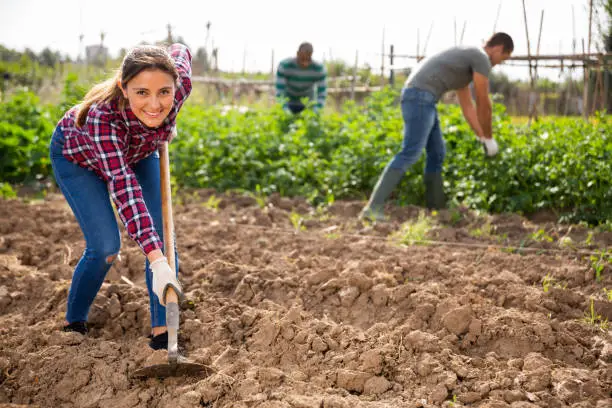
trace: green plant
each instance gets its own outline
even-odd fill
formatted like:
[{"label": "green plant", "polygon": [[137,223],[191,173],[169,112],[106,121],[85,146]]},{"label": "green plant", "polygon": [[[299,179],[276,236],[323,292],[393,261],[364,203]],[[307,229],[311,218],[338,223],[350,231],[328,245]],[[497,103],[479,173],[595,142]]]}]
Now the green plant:
[{"label": "green plant", "polygon": [[16,194],[10,184],[6,183],[0,182],[0,198],[12,198],[16,197]]},{"label": "green plant", "polygon": [[217,211],[219,205],[222,200],[223,199],[216,197],[214,194],[209,197],[207,201],[203,203],[203,206],[214,211]]},{"label": "green plant", "polygon": [[464,217],[463,216],[462,212],[456,208],[451,208],[450,213],[450,222],[452,226],[455,226],[462,221]]},{"label": "green plant", "polygon": [[547,276],[546,274],[542,280],[542,284],[543,290],[546,294],[549,290],[549,289],[551,282],[554,282],[554,278],[552,278],[548,273]]},{"label": "green plant", "polygon": [[542,285],[544,293],[548,292],[551,286],[560,289],[566,289],[567,287],[567,282],[559,283],[554,277],[549,274],[547,274],[543,277],[542,281]]},{"label": "green plant", "polygon": [[307,229],[306,228],[303,224],[304,219],[300,214],[293,211],[290,214],[289,218],[296,232],[304,231]]},{"label": "green plant", "polygon": [[492,232],[494,228],[491,224],[491,222],[488,218],[483,225],[469,231],[469,235],[476,238],[480,238],[485,237],[487,238],[492,236]]},{"label": "green plant", "polygon": [[608,290],[607,288],[603,288],[603,290],[606,295],[608,301],[612,301],[612,289]]},{"label": "green plant", "polygon": [[[398,104],[398,90],[386,88],[367,97],[361,105],[351,102],[344,103],[340,112],[327,112],[321,115],[308,110],[299,115],[288,115],[277,105],[270,108],[254,106],[246,112],[237,109],[222,111],[216,106],[203,106],[189,98],[178,117],[179,136],[170,144],[172,173],[181,187],[213,188],[220,192],[233,191],[250,192],[260,206],[265,207],[267,196],[276,192],[284,196],[302,196],[315,206],[341,199],[364,199],[370,194],[381,172],[402,141],[403,122]],[[493,107],[493,122],[501,151],[495,158],[486,158],[458,106],[440,104],[438,110],[448,153],[444,167],[445,191],[452,206],[492,213],[507,212],[527,214],[542,210],[556,211],[560,221],[583,222],[611,229],[612,207],[608,204],[612,199],[612,117],[600,113],[588,122],[578,118],[542,119],[529,128],[513,124],[501,104],[495,103]],[[22,90],[0,106],[0,179],[14,184],[51,176],[47,145],[60,114],[82,97],[85,88],[76,76],[66,78],[61,104],[51,107],[41,104],[34,94]],[[424,154],[409,170],[394,193],[395,204],[424,205],[423,172],[426,158]],[[451,209],[451,224],[463,220],[462,211]]]},{"label": "green plant", "polygon": [[553,242],[553,238],[549,235],[543,229],[539,229],[539,230],[531,234],[530,238],[535,241],[540,242]]},{"label": "green plant", "polygon": [[601,250],[596,252],[599,255],[592,255],[589,257],[592,269],[594,270],[595,274],[596,281],[601,281],[601,275],[605,268],[609,264],[612,259],[612,253],[608,250]]},{"label": "green plant", "polygon": [[427,235],[432,227],[432,222],[430,218],[426,216],[422,210],[417,219],[413,221],[408,221],[402,224],[399,230],[392,234],[391,238],[400,244],[407,245],[420,244],[424,244],[427,238]]},{"label": "green plant", "polygon": [[606,331],[608,327],[608,320],[595,312],[594,305],[594,301],[591,297],[590,302],[589,310],[585,313],[585,317],[582,319],[588,324],[597,327],[603,331]]},{"label": "green plant", "polygon": [[585,245],[589,246],[593,244],[594,244],[594,231],[588,231],[587,236],[587,237],[585,240]]},{"label": "green plant", "polygon": [[41,106],[37,96],[25,89],[14,94],[10,100],[0,105],[0,166],[0,180],[15,183],[32,182],[46,177],[50,174],[51,170],[47,144],[53,132],[53,126],[49,110],[45,107]]}]

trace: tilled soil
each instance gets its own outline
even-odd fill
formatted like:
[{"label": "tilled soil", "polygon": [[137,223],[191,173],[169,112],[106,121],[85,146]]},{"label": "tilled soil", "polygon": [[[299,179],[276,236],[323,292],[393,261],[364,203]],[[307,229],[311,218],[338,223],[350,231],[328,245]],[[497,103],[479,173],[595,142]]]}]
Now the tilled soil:
[{"label": "tilled soil", "polygon": [[90,334],[60,332],[71,274],[84,248],[81,232],[62,196],[52,195],[41,201],[0,200],[0,407],[243,407],[311,407],[315,408],[472,406],[477,407],[612,407],[612,336],[604,321],[612,318],[612,302],[608,301],[604,288],[612,289],[612,273],[607,265],[600,268],[601,280],[595,280],[595,261],[588,258],[612,243],[610,232],[591,233],[585,228],[536,223],[515,215],[479,216],[459,208],[434,214],[425,241],[401,246],[393,237],[405,222],[417,222],[420,208],[391,208],[391,221],[368,226],[355,218],[364,202],[340,202],[318,212],[299,199],[221,195],[216,201],[209,191],[198,191],[175,198],[174,217],[186,300],[182,303],[180,338],[189,358],[212,368],[211,376],[134,380],[129,374],[166,354],[151,351],[147,345],[150,322],[143,270],[144,256],[124,232],[120,259],[115,263],[89,314]]}]

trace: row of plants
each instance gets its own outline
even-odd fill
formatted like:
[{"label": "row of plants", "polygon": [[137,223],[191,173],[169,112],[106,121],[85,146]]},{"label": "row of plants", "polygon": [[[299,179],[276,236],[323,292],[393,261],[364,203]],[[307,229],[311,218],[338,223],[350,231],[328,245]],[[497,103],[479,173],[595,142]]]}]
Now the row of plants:
[{"label": "row of plants", "polygon": [[[369,97],[362,106],[347,101],[340,112],[321,115],[308,111],[298,116],[287,115],[280,107],[229,111],[215,106],[205,107],[188,102],[178,119],[179,135],[171,145],[172,172],[179,186],[216,188],[221,191],[235,189],[304,197],[316,204],[349,198],[366,199],[384,167],[401,146],[403,124],[397,101],[398,91],[386,90]],[[612,186],[609,178],[612,173],[612,118],[601,113],[588,122],[578,118],[544,119],[529,126],[512,124],[502,104],[494,104],[494,134],[500,145],[500,154],[494,158],[486,158],[457,106],[439,105],[441,127],[447,143],[447,157],[444,168],[445,188],[449,198],[475,209],[494,212],[532,213],[541,210],[557,211],[562,220],[588,222],[594,224],[612,220]],[[52,177],[48,155],[48,143],[56,123],[66,109],[81,98],[85,90],[75,81],[67,81],[61,104],[56,106],[41,105],[34,94],[26,91],[17,93],[0,107],[0,183],[25,183]],[[398,204],[424,204],[424,190],[422,177],[425,155],[404,176],[393,197]]]}]

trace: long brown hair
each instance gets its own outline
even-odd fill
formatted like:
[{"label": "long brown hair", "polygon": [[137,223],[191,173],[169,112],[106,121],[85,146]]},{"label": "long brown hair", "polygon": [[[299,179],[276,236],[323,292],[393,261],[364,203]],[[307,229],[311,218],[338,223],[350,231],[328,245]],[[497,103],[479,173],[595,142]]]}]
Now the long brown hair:
[{"label": "long brown hair", "polygon": [[126,101],[120,88],[118,82],[125,88],[130,80],[144,70],[160,70],[172,76],[176,82],[179,76],[173,61],[169,54],[162,47],[147,45],[143,45],[133,48],[124,58],[120,68],[113,77],[92,87],[85,96],[79,108],[77,115],[76,123],[78,127],[82,127],[85,123],[89,110],[94,103],[107,102],[118,98],[120,108],[123,109]]}]

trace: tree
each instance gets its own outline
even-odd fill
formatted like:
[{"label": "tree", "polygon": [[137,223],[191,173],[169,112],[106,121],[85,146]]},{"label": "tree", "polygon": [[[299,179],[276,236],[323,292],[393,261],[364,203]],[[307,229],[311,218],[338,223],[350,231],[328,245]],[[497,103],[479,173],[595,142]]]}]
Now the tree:
[{"label": "tree", "polygon": [[604,48],[605,52],[612,52],[612,0],[600,0],[599,4],[596,11],[598,14],[602,13],[598,22],[598,26],[601,36],[602,43]]},{"label": "tree", "polygon": [[42,50],[39,56],[39,60],[40,64],[44,66],[53,67],[60,61],[61,57],[58,52],[54,52],[52,51],[47,47]]},{"label": "tree", "polygon": [[607,14],[608,24],[608,25],[607,38],[604,33],[604,40],[605,48],[607,52],[612,52],[612,0],[608,0],[606,5],[605,3],[604,7]]},{"label": "tree", "polygon": [[211,68],[211,62],[208,53],[207,49],[205,47],[201,47],[197,49],[195,54],[193,64],[196,72],[209,72]]}]

